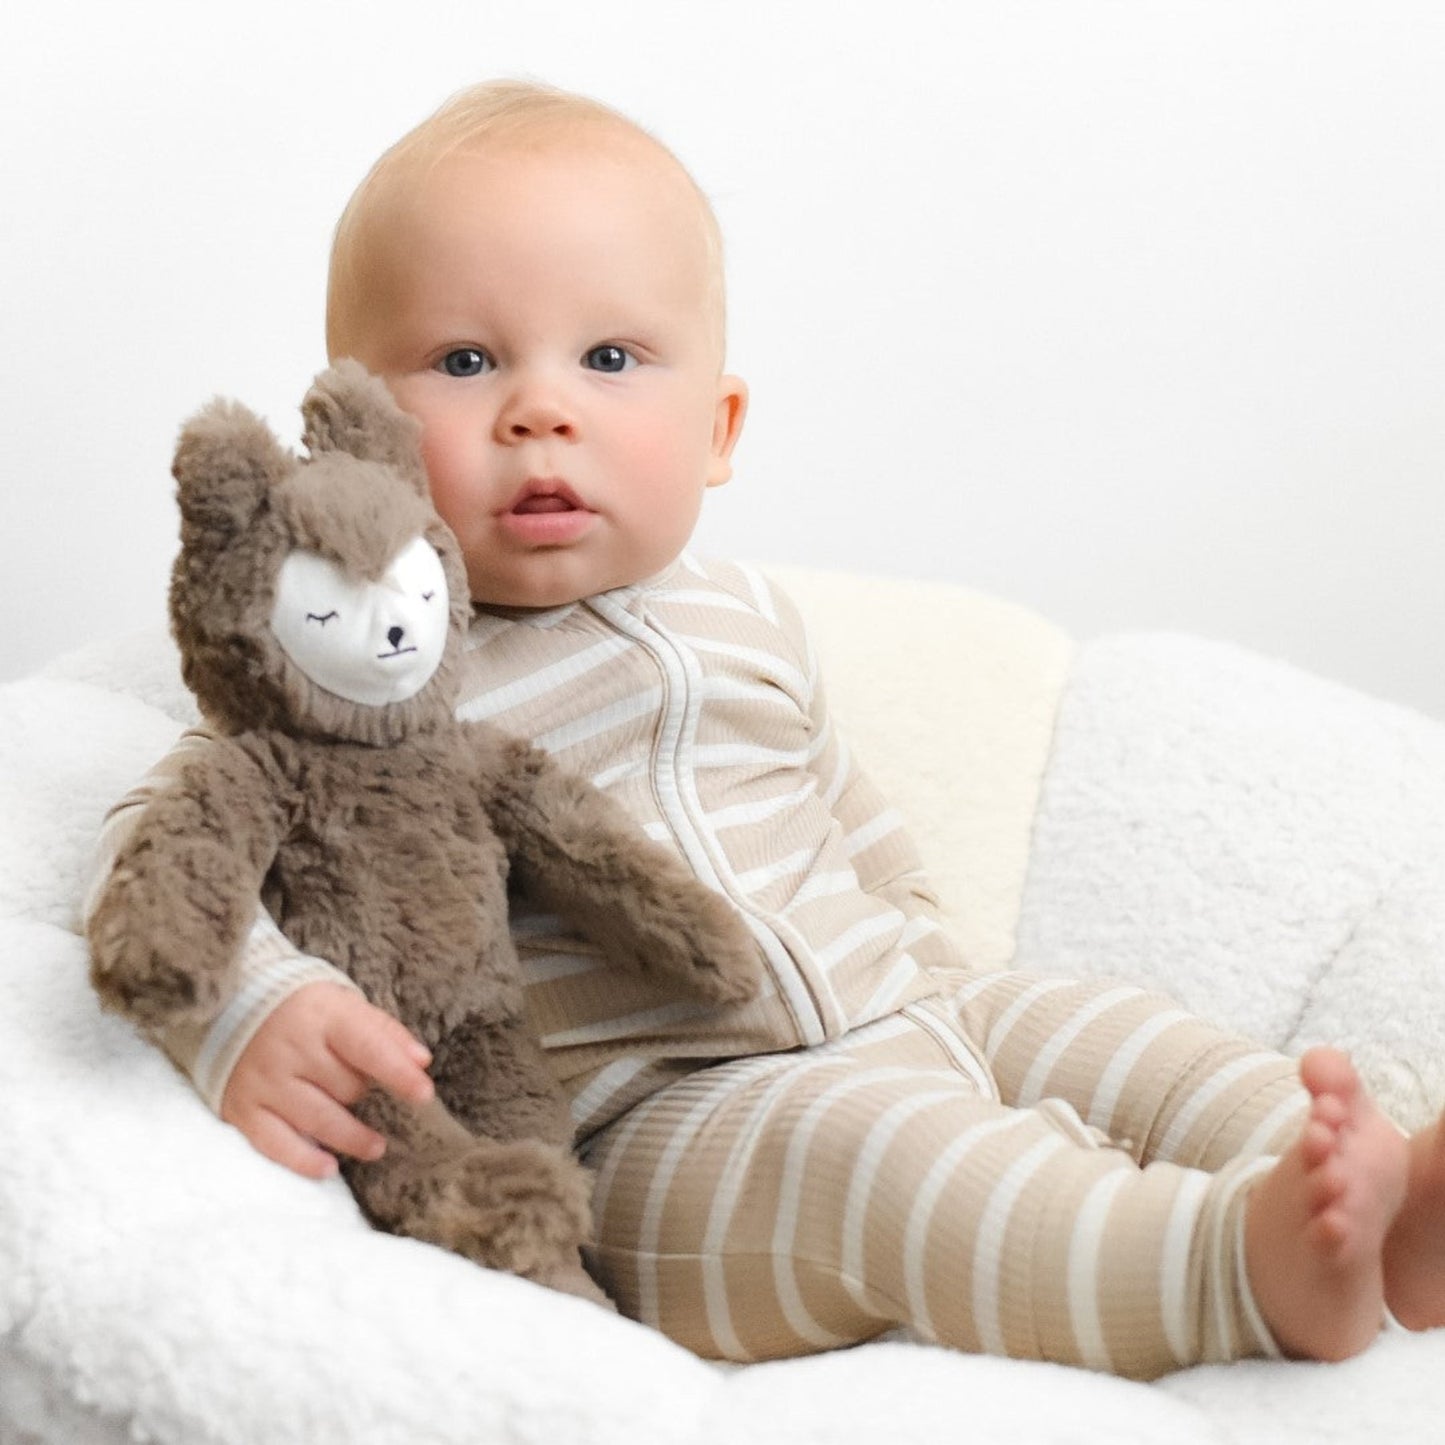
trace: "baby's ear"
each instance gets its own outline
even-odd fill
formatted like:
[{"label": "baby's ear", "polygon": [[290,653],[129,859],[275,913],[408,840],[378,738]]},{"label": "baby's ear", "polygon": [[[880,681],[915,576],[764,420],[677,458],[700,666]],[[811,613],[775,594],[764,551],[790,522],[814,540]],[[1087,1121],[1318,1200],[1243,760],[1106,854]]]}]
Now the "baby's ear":
[{"label": "baby's ear", "polygon": [[313,456],[326,452],[340,452],[393,467],[423,497],[429,499],[429,488],[421,455],[419,423],[396,404],[384,383],[354,360],[344,359],[316,377],[302,404],[303,440]]},{"label": "baby's ear", "polygon": [[267,499],[271,489],[295,467],[295,458],[282,447],[262,419],[238,403],[218,398],[195,415],[182,429],[172,467],[184,529],[209,535],[218,545],[246,530]]}]

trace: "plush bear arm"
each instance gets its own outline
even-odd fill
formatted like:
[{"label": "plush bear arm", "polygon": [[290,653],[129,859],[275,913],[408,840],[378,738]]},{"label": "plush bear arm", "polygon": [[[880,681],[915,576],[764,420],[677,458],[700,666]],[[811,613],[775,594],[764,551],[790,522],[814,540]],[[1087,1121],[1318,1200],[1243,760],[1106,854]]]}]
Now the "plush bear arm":
[{"label": "plush bear arm", "polygon": [[[349,978],[323,959],[303,954],[285,937],[257,898],[253,917],[220,1008],[212,1021],[171,1025],[151,1036],[193,1085],[211,1110],[219,1114],[232,1070],[271,1013],[294,993],[312,982],[328,981],[354,988]],[[178,786],[189,762],[220,745],[216,734],[201,726],[185,731],[177,742],[107,814],[99,839],[84,910],[87,926],[120,854],[156,799]]]},{"label": "plush bear arm", "polygon": [[588,782],[564,770],[540,750],[513,739],[504,738],[484,724],[471,724],[490,812],[512,860],[514,882],[532,898],[559,913],[602,948],[612,963],[684,985],[690,992],[714,1002],[735,1003],[754,997],[761,982],[760,952],[737,911],[720,896],[707,888],[676,856],[645,837],[632,817]]},{"label": "plush bear arm", "polygon": [[228,977],[256,915],[262,880],[274,856],[285,821],[275,788],[259,761],[233,740],[220,739],[186,762],[171,788],[151,799],[121,844],[87,919],[92,981],[103,1003],[152,1031],[212,1019],[224,999]]}]

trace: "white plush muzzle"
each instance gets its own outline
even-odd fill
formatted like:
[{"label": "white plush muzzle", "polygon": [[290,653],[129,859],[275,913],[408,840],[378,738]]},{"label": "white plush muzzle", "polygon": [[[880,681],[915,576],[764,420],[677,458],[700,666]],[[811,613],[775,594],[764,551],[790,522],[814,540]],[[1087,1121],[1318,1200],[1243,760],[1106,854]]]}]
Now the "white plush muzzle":
[{"label": "white plush muzzle", "polygon": [[423,688],[441,661],[448,633],[449,597],[441,559],[423,537],[417,537],[397,555],[379,581],[360,580],[317,552],[294,550],[281,565],[270,626],[287,656],[318,686],[346,700],[372,706],[408,700]]}]

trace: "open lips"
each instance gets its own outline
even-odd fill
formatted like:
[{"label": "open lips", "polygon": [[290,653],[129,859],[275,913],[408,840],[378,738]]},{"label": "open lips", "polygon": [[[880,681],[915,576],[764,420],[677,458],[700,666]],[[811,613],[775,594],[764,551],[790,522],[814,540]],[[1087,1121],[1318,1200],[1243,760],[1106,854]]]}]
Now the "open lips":
[{"label": "open lips", "polygon": [[499,518],[504,529],[518,540],[536,546],[560,546],[578,540],[591,529],[598,517],[567,484],[557,479],[538,479],[526,484]]}]

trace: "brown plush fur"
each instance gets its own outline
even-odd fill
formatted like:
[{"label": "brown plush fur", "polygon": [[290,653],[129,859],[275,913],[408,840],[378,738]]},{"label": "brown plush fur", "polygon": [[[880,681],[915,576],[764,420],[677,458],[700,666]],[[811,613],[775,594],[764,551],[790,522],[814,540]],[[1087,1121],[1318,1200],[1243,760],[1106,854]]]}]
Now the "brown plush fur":
[{"label": "brown plush fur", "polygon": [[[89,924],[93,981],[103,1001],[151,1032],[216,1014],[260,896],[294,944],[343,968],[371,1001],[391,1011],[433,1049],[437,1103],[414,1110],[373,1089],[357,1112],[389,1137],[383,1160],[344,1166],[362,1210],[381,1227],[440,1244],[482,1263],[597,1298],[578,1261],[590,1229],[589,1181],[569,1152],[570,1125],[562,1097],[525,1022],[521,973],[508,930],[509,886],[568,917],[618,966],[642,969],[716,1003],[740,1002],[757,991],[758,953],[737,915],[605,797],[524,742],[453,717],[455,663],[471,607],[456,542],[429,506],[414,424],[359,367],[347,363],[318,377],[303,407],[309,460],[297,461],[244,407],[217,401],[184,428],[175,460],[183,529],[169,600],[186,679],[221,738],[185,768],[179,785],[149,806],[121,854]],[[372,580],[419,534],[441,555],[452,602],[444,661],[414,698],[372,707],[348,701],[310,681],[283,651],[269,625],[279,567],[294,548],[317,552]]]}]

